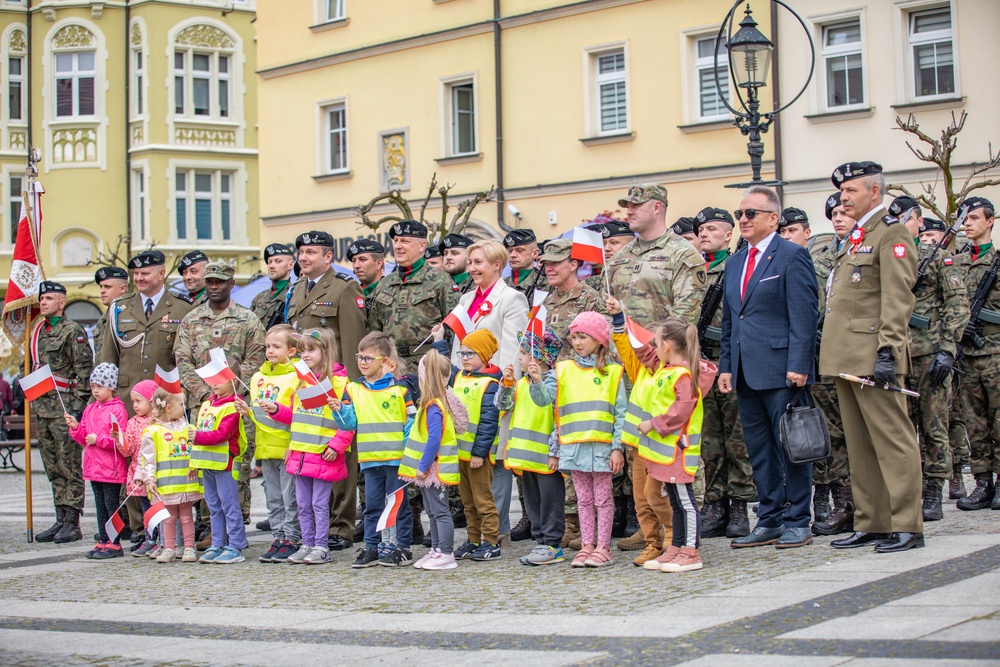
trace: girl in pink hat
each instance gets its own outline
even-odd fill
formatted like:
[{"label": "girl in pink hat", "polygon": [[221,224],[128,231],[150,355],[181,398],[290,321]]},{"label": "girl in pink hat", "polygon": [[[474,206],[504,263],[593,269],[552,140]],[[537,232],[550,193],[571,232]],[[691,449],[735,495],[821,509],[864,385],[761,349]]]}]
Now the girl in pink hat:
[{"label": "girl in pink hat", "polygon": [[[126,456],[130,457],[127,479],[127,492],[129,496],[139,497],[142,514],[149,508],[150,502],[144,485],[134,482],[136,468],[139,461],[139,449],[144,431],[152,419],[152,398],[157,389],[156,383],[151,380],[143,380],[135,385],[130,392],[134,415],[129,419],[124,432],[124,447]],[[155,534],[145,533],[143,542],[131,554],[135,557],[148,556],[157,546],[157,529],[153,529]]]}]

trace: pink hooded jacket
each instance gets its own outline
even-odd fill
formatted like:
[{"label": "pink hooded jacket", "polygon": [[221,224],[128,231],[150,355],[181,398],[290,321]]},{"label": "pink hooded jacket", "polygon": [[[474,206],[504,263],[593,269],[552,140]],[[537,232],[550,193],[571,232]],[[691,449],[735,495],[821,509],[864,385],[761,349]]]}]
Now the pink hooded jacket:
[{"label": "pink hooded jacket", "polygon": [[[122,401],[115,397],[105,402],[93,402],[86,406],[77,427],[69,431],[73,440],[84,447],[83,460],[83,476],[85,480],[112,483],[125,483],[128,463],[123,449],[116,437],[111,435],[111,414],[115,415],[120,429],[124,430],[128,421],[128,414]],[[95,445],[85,445],[87,434],[95,434],[97,438]]]}]

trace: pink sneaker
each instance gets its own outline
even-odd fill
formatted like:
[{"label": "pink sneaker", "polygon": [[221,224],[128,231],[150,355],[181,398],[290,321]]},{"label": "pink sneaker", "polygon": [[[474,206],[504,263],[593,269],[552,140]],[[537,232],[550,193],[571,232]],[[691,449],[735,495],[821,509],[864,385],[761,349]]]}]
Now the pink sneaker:
[{"label": "pink sneaker", "polygon": [[437,556],[433,559],[426,562],[422,569],[427,570],[445,570],[456,569],[458,566],[455,558],[454,553],[445,554],[440,552],[438,552]]},{"label": "pink sneaker", "polygon": [[425,564],[430,561],[440,556],[440,551],[436,549],[432,548],[430,551],[413,564],[413,567],[420,569],[424,569]]}]

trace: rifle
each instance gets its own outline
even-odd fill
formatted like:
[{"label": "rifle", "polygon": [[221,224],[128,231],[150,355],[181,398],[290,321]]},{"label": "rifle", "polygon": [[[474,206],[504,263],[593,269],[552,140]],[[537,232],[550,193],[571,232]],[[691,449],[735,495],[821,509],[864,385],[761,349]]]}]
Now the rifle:
[{"label": "rifle", "polygon": [[977,286],[976,290],[970,303],[970,318],[958,347],[958,357],[962,356],[963,348],[970,346],[979,349],[985,346],[986,342],[983,336],[983,323],[1000,324],[1000,313],[983,308],[988,296],[996,283],[1000,267],[1000,253],[997,253],[987,271]]},{"label": "rifle", "polygon": [[[934,247],[930,254],[924,257],[918,265],[916,280],[911,290],[914,294],[918,291],[937,255],[942,248],[947,248],[964,226],[964,222],[967,215],[967,209],[962,207],[955,223]],[[909,326],[923,330],[929,329],[931,321],[929,317],[913,313],[909,322]]]},{"label": "rifle", "polygon": [[[721,329],[710,325],[722,302],[724,289],[724,280],[725,270],[717,276],[713,283],[709,286],[703,301],[697,325],[700,349],[704,351],[707,346],[717,345],[721,340]],[[745,238],[741,237],[737,244],[734,255],[744,248],[748,243]]]}]

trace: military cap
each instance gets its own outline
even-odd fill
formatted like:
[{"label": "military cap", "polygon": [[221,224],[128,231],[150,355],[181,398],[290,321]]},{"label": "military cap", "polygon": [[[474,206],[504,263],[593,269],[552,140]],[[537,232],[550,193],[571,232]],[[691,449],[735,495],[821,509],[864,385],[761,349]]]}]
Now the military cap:
[{"label": "military cap", "polygon": [[807,214],[801,209],[794,207],[786,207],[781,213],[779,220],[779,229],[796,224],[801,224],[808,227],[809,220]]},{"label": "military cap", "polygon": [[929,217],[925,217],[920,227],[919,232],[922,233],[932,231],[946,232],[947,228],[943,221]]},{"label": "military cap", "polygon": [[546,243],[544,253],[538,257],[538,262],[559,262],[570,258],[572,249],[572,239],[552,239]]},{"label": "military cap", "polygon": [[713,207],[705,207],[695,216],[693,226],[693,231],[696,235],[701,224],[710,221],[721,221],[735,227],[734,221],[730,213],[724,209]]},{"label": "military cap", "polygon": [[641,184],[630,187],[625,198],[619,199],[618,203],[622,208],[626,207],[630,204],[643,204],[650,200],[661,201],[666,207],[668,195],[666,188],[660,185],[652,184]]},{"label": "military cap", "polygon": [[302,234],[297,237],[295,243],[296,249],[306,246],[313,246],[334,247],[334,240],[331,234],[321,231],[313,230]]},{"label": "military cap", "polygon": [[907,196],[901,196],[894,199],[888,208],[889,214],[898,219],[905,213],[915,208],[920,209],[920,205],[914,198]]},{"label": "military cap", "polygon": [[688,217],[680,217],[671,228],[675,234],[680,235],[694,233],[695,227],[695,222],[694,218]]},{"label": "military cap", "polygon": [[107,267],[102,267],[95,272],[95,283],[99,285],[104,281],[110,279],[117,279],[128,280],[129,278],[127,271],[119,267],[111,266],[105,266]]},{"label": "military cap", "polygon": [[67,290],[62,284],[52,281],[45,280],[47,281],[41,281],[39,285],[39,296],[49,293],[59,293],[65,295],[67,294]]},{"label": "military cap", "polygon": [[832,220],[833,210],[837,207],[842,205],[840,192],[838,191],[830,195],[825,202],[825,214],[828,220]]},{"label": "military cap", "polygon": [[206,268],[205,279],[214,279],[226,281],[233,279],[235,274],[235,268],[227,262],[210,262]]},{"label": "military cap", "polygon": [[355,241],[349,245],[346,254],[347,261],[353,261],[354,257],[360,254],[369,253],[385,254],[385,247],[379,242],[371,239],[363,238]]},{"label": "military cap", "polygon": [[279,243],[272,243],[265,247],[264,254],[264,259],[266,261],[275,256],[294,256],[293,250],[287,245]]},{"label": "military cap", "polygon": [[616,220],[609,220],[601,225],[602,229],[598,229],[604,238],[617,237],[625,236],[634,238],[635,234],[628,225],[629,224]]},{"label": "military cap", "polygon": [[165,264],[165,256],[161,251],[155,250],[147,250],[133,257],[129,262],[129,268],[135,269],[139,268],[148,267],[161,266]]},{"label": "military cap", "polygon": [[424,258],[429,259],[443,256],[442,255],[442,252],[437,245],[428,245],[424,253]]},{"label": "military cap", "polygon": [[208,262],[209,259],[205,253],[199,250],[194,250],[184,255],[181,260],[178,267],[178,273],[183,276],[186,270],[195,264],[202,262]]},{"label": "military cap", "polygon": [[392,240],[398,237],[407,237],[423,239],[427,240],[428,234],[428,230],[426,226],[420,222],[415,220],[404,220],[400,222],[394,223],[390,229],[389,235]]},{"label": "military cap", "polygon": [[974,196],[975,197],[970,197],[964,200],[962,207],[966,208],[966,212],[970,212],[973,210],[980,208],[986,208],[995,212],[995,208],[992,202],[984,197]]},{"label": "military cap", "polygon": [[445,236],[441,243],[438,245],[438,249],[443,253],[445,249],[454,248],[467,248],[474,243],[473,239],[463,235],[453,233]]},{"label": "military cap", "polygon": [[529,229],[516,229],[509,232],[503,239],[503,245],[509,249],[518,246],[529,245],[538,241],[533,230]]},{"label": "military cap", "polygon": [[843,183],[858,178],[882,173],[883,169],[881,165],[870,161],[863,161],[861,162],[851,162],[843,164],[833,171],[831,179],[834,186],[839,188]]}]

